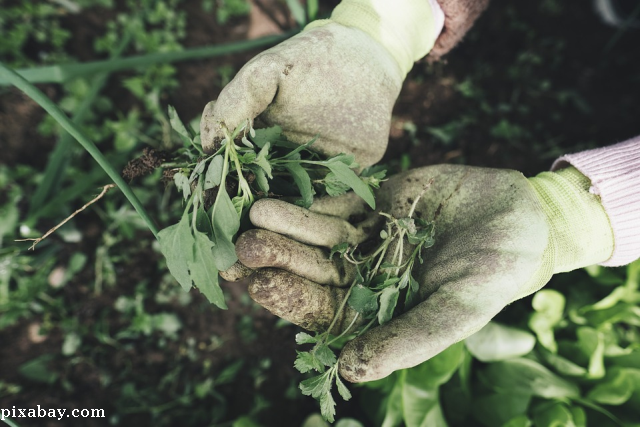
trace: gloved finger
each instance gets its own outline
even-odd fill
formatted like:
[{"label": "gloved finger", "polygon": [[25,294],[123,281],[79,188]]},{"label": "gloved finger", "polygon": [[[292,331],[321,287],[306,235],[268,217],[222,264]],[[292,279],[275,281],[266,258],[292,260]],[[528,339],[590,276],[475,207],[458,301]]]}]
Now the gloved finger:
[{"label": "gloved finger", "polygon": [[511,296],[510,292],[483,292],[482,286],[478,284],[474,277],[468,277],[440,288],[424,301],[409,311],[385,324],[377,327],[346,344],[341,353],[339,372],[347,380],[351,382],[372,381],[386,377],[394,371],[415,366],[427,360],[477,331],[485,325],[505,306],[509,303]]},{"label": "gloved finger", "polygon": [[344,219],[339,217],[322,214],[279,200],[271,199],[261,199],[254,204],[250,211],[250,220],[257,227],[266,229],[289,237],[294,240],[311,245],[331,248],[336,245],[345,242],[351,245],[356,245],[366,240],[372,232],[372,228],[379,219],[379,215],[371,215],[371,219],[360,224],[356,227]]},{"label": "gloved finger", "polygon": [[232,282],[236,282],[246,278],[253,274],[253,270],[245,265],[238,261],[225,271],[220,271],[219,273],[222,278],[227,281]]},{"label": "gloved finger", "polygon": [[217,100],[210,102],[205,106],[200,124],[200,133],[202,146],[205,151],[209,153],[213,152],[218,143],[223,139],[222,126],[226,126],[231,132],[240,124],[247,119],[251,121],[268,107],[277,93],[280,75],[286,71],[279,56],[271,53],[266,52],[257,56],[247,63],[221,92]]},{"label": "gloved finger", "polygon": [[[251,280],[249,288],[249,295],[257,302],[275,315],[311,331],[326,331],[331,325],[337,310],[341,307],[342,302],[347,290],[330,286],[323,286],[309,280],[279,269],[266,268],[258,270]],[[334,335],[348,329],[359,326],[360,315],[347,306],[338,316],[331,331]]]},{"label": "gloved finger", "polygon": [[326,251],[320,248],[309,246],[268,230],[254,229],[241,234],[236,243],[236,253],[240,261],[246,266],[253,269],[268,267],[280,268],[319,284],[343,287],[350,285],[355,276],[356,270],[355,265],[340,257],[334,257],[331,261]]},{"label": "gloved finger", "polygon": [[348,221],[351,218],[365,214],[369,211],[367,203],[359,196],[354,192],[351,191],[336,197],[329,197],[331,196],[316,198],[309,209],[309,210],[316,213],[326,215],[337,217]]}]

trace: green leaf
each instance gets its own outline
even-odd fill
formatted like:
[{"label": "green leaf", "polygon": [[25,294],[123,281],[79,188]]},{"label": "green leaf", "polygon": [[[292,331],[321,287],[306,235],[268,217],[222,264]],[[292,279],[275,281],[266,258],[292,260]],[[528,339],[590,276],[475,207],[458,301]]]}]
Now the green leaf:
[{"label": "green leaf", "polygon": [[306,14],[304,9],[299,0],[286,0],[286,2],[292,15],[299,26],[304,26],[306,23]]},{"label": "green leaf", "polygon": [[176,131],[181,138],[185,146],[192,144],[193,137],[184,125],[173,106],[168,106],[168,114],[171,127]]},{"label": "green leaf", "polygon": [[213,252],[216,268],[220,271],[224,271],[231,267],[237,260],[235,249],[232,239],[239,230],[240,223],[240,219],[234,206],[225,188],[221,186],[212,210],[212,221],[215,240],[214,238],[215,245],[213,248]]},{"label": "green leaf", "polygon": [[532,305],[535,311],[529,321],[529,326],[531,330],[535,332],[541,345],[553,352],[557,352],[557,346],[554,335],[553,328],[562,320],[565,304],[565,297],[560,293],[554,290],[542,290],[536,293],[532,301]]},{"label": "green leaf", "polygon": [[349,245],[347,242],[343,242],[332,247],[330,253],[330,255],[329,259],[333,258],[334,254],[339,253],[341,258],[349,249]]},{"label": "green leaf", "polygon": [[189,262],[190,276],[197,288],[206,296],[210,303],[214,304],[221,309],[227,309],[223,293],[219,285],[218,276],[218,271],[215,266],[215,261],[212,250],[213,243],[209,239],[206,234],[195,231],[195,254],[193,262]]},{"label": "green leaf", "polygon": [[451,346],[442,352],[428,360],[408,370],[406,374],[406,382],[428,389],[436,388],[450,380],[454,373],[461,367],[465,357],[466,351],[463,343],[459,342]]},{"label": "green leaf", "polygon": [[402,401],[403,419],[407,427],[447,427],[447,423],[444,419],[439,399],[439,392],[437,388],[426,388],[419,384],[414,384],[406,381],[402,389]]},{"label": "green leaf", "polygon": [[280,138],[282,133],[282,128],[278,126],[274,126],[268,128],[258,129],[254,131],[256,135],[252,135],[251,138],[252,142],[259,147],[262,148],[269,142],[273,142],[272,143]]},{"label": "green leaf", "polygon": [[330,389],[329,377],[331,374],[331,369],[322,374],[302,381],[301,380],[300,387],[301,390],[304,395],[309,395],[317,399],[323,394],[328,392]]},{"label": "green leaf", "polygon": [[160,249],[166,259],[168,269],[185,291],[191,290],[191,278],[189,274],[189,262],[194,261],[194,249],[195,241],[192,235],[189,220],[189,214],[185,212],[178,224],[173,225],[161,230],[158,234]]},{"label": "green leaf", "polygon": [[537,427],[577,427],[573,419],[572,413],[565,404],[558,402],[547,402],[540,405],[534,410],[533,417],[534,425]]},{"label": "green leaf", "polygon": [[521,416],[526,415],[529,404],[531,400],[531,395],[524,394],[500,393],[491,393],[490,395],[474,397],[472,411],[474,418],[478,420],[487,427],[502,426],[517,416]]},{"label": "green leaf", "polygon": [[18,371],[23,376],[32,381],[48,384],[53,384],[57,379],[59,375],[54,369],[49,368],[48,363],[55,357],[51,354],[44,354],[36,358],[28,361],[19,366]]},{"label": "green leaf", "polygon": [[186,201],[189,197],[191,193],[191,189],[190,185],[189,180],[182,172],[177,172],[173,177],[175,184],[179,191],[183,193],[184,200]]},{"label": "green leaf", "polygon": [[346,401],[350,400],[352,396],[350,392],[340,378],[339,375],[336,375],[335,379],[338,391],[341,397]]},{"label": "green leaf", "polygon": [[252,172],[256,175],[256,181],[259,189],[266,195],[269,193],[270,188],[269,183],[267,179],[265,171],[260,167],[255,166],[257,167],[251,168]]},{"label": "green leaf", "polygon": [[563,375],[570,376],[584,376],[588,373],[586,369],[567,359],[559,355],[541,349],[540,353],[543,359],[546,363],[552,367],[559,373]]},{"label": "green leaf", "polygon": [[393,313],[398,301],[399,293],[398,289],[394,287],[388,287],[383,290],[380,296],[380,308],[378,312],[378,321],[380,325],[387,323],[393,317]]},{"label": "green leaf", "polygon": [[335,355],[333,351],[325,344],[321,345],[317,345],[313,352],[319,361],[326,366],[333,366],[337,360]]},{"label": "green leaf", "polygon": [[332,197],[336,197],[345,193],[351,188],[336,177],[336,176],[332,171],[325,176],[324,181],[325,189],[328,195]]},{"label": "green leaf", "polygon": [[295,339],[297,344],[300,345],[305,344],[316,343],[318,340],[318,338],[304,332],[299,332],[301,333],[296,334]]},{"label": "green leaf", "polygon": [[474,357],[483,362],[489,362],[503,360],[526,355],[534,348],[536,340],[534,336],[528,332],[502,325],[495,322],[489,322],[486,326],[465,340],[466,346]]},{"label": "green leaf", "polygon": [[625,369],[615,368],[607,375],[606,381],[597,385],[588,393],[587,398],[602,404],[613,405],[620,405],[628,401],[634,391],[634,386]]},{"label": "green leaf", "polygon": [[296,163],[288,163],[283,166],[290,172],[294,181],[299,190],[302,197],[302,207],[309,208],[313,202],[313,196],[315,192],[311,184],[311,180],[307,172],[300,164]]},{"label": "green leaf", "polygon": [[402,393],[404,386],[406,374],[407,371],[403,370],[398,372],[395,383],[388,396],[383,403],[384,405],[382,414],[384,415],[384,419],[380,426],[384,427],[394,427],[399,425],[403,420],[403,410]]},{"label": "green leaf", "polygon": [[588,327],[579,327],[576,331],[578,339],[578,343],[583,353],[589,357],[588,376],[590,378],[601,378],[605,376],[604,355],[605,345],[603,333],[595,329]]},{"label": "green leaf", "polygon": [[206,163],[203,159],[196,164],[196,165],[191,174],[189,178],[189,183],[193,182],[204,170]]},{"label": "green leaf", "polygon": [[320,401],[321,413],[324,418],[330,423],[334,422],[335,418],[335,406],[336,404],[330,392],[326,392],[320,396]]},{"label": "green leaf", "polygon": [[205,175],[204,186],[204,190],[207,190],[219,186],[222,180],[223,166],[224,160],[222,155],[215,155],[211,161]]},{"label": "green leaf", "polygon": [[298,371],[302,373],[306,373],[312,370],[317,371],[321,373],[325,370],[324,366],[313,353],[309,352],[301,352],[297,351],[297,357],[294,362],[294,366]]},{"label": "green leaf", "polygon": [[269,153],[270,144],[267,142],[261,149],[256,158],[253,162],[263,169],[267,176],[271,179],[273,179],[272,172],[272,168],[267,157]]},{"label": "green leaf", "polygon": [[507,422],[502,425],[502,427],[531,427],[532,423],[530,419],[525,415],[520,415],[511,419]]},{"label": "green leaf", "polygon": [[354,190],[354,192],[358,195],[373,209],[375,209],[375,199],[371,188],[360,179],[346,164],[339,161],[329,161],[325,164],[335,175],[337,179]]},{"label": "green leaf", "polygon": [[349,306],[366,317],[375,313],[378,309],[377,294],[366,287],[361,285],[358,285],[353,287],[350,295],[348,301]]},{"label": "green leaf", "polygon": [[497,391],[504,393],[511,393],[537,396],[550,399],[555,398],[578,398],[580,394],[577,386],[559,377],[537,362],[528,359],[520,358],[491,363],[481,374],[485,381]]}]

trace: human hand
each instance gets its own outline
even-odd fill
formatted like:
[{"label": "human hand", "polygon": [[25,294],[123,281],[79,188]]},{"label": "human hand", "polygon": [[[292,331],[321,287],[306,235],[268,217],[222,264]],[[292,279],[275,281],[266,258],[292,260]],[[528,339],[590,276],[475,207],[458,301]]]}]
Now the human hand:
[{"label": "human hand", "polygon": [[438,60],[454,48],[469,30],[480,15],[488,6],[489,0],[437,0],[445,16],[443,29],[437,39],[433,48],[428,55],[428,59],[433,60]]},{"label": "human hand", "polygon": [[[425,55],[432,46],[439,31],[429,24],[434,21],[431,7],[423,0],[400,0],[397,5],[381,0],[345,0],[335,10],[331,19],[313,22],[300,34],[258,55],[246,64],[222,91],[217,100],[211,102],[205,107],[201,122],[201,141],[205,151],[211,152],[223,138],[222,123],[232,130],[244,121],[257,119],[265,126],[280,125],[289,141],[302,144],[318,136],[312,148],[327,157],[343,153],[353,154],[362,168],[378,162],[386,150],[390,126],[392,109],[406,74],[415,60]],[[402,10],[403,6],[406,13],[388,13],[387,9]]]},{"label": "human hand", "polygon": [[[429,187],[415,205],[415,217],[435,222],[435,245],[423,252],[424,264],[417,264],[412,273],[419,284],[418,298],[421,302],[407,312],[347,343],[339,358],[340,373],[347,381],[358,382],[379,379],[396,370],[417,365],[477,331],[509,303],[536,291],[546,284],[552,274],[607,260],[613,250],[613,239],[607,217],[597,198],[587,191],[590,182],[572,168],[527,179],[516,171],[447,165],[417,169],[391,178],[377,193],[378,209],[396,218],[406,217],[417,197],[429,182]],[[326,330],[335,314],[354,275],[353,266],[340,259],[330,260],[325,249],[346,241],[353,246],[377,234],[382,217],[374,213],[366,216],[364,204],[350,193],[340,198],[322,200],[309,211],[277,200],[264,199],[256,203],[250,213],[252,223],[263,230],[252,230],[242,235],[235,245],[240,262],[258,271],[252,276],[249,292],[256,301],[277,315],[311,330]],[[356,314],[349,307],[337,317],[334,333],[347,327]],[[360,222],[351,225],[349,218],[360,217]]]}]

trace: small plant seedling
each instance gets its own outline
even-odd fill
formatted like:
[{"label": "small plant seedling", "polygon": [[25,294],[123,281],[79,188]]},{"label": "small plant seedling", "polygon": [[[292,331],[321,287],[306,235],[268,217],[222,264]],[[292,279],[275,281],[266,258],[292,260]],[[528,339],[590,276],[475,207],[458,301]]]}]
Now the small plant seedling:
[{"label": "small plant seedling", "polygon": [[[337,245],[332,249],[330,256],[338,255],[356,265],[357,274],[336,313],[332,322],[327,331],[312,336],[301,332],[295,337],[298,344],[314,344],[310,351],[299,352],[294,365],[301,373],[315,371],[320,374],[300,382],[300,388],[303,394],[312,396],[320,402],[322,416],[329,422],[333,422],[335,415],[335,401],[331,393],[332,386],[334,382],[339,393],[344,400],[350,400],[351,394],[339,377],[337,358],[330,346],[339,340],[352,339],[363,334],[377,323],[381,325],[387,322],[398,312],[408,310],[416,304],[419,285],[411,273],[416,262],[423,263],[422,250],[431,247],[434,243],[434,224],[418,218],[413,218],[413,213],[421,194],[414,202],[407,217],[403,218],[395,218],[385,213],[379,213],[387,219],[385,228],[380,232],[381,243],[369,254],[360,254],[357,247],[351,247],[345,243]],[[329,334],[346,304],[357,312],[350,324],[339,336],[334,337]],[[404,247],[406,243],[414,246],[407,259],[403,259]],[[404,291],[404,305],[401,310],[397,302]],[[359,316],[363,327],[353,328]]]},{"label": "small plant seedling", "polygon": [[317,193],[336,196],[352,189],[375,210],[375,202],[372,188],[378,188],[385,173],[377,170],[365,171],[359,177],[353,170],[359,167],[352,155],[340,154],[325,160],[309,149],[316,139],[300,145],[287,141],[279,127],[253,130],[248,119],[232,131],[224,128],[224,138],[213,154],[205,155],[200,144],[200,137],[180,120],[174,108],[169,107],[169,118],[171,125],[185,144],[164,174],[170,176],[186,202],[183,214],[179,222],[159,231],[160,248],[166,259],[169,270],[187,292],[194,284],[216,307],[227,308],[218,281],[218,272],[231,268],[237,261],[234,242],[249,209],[257,198],[291,196],[298,197],[297,203],[305,207],[310,207]]}]

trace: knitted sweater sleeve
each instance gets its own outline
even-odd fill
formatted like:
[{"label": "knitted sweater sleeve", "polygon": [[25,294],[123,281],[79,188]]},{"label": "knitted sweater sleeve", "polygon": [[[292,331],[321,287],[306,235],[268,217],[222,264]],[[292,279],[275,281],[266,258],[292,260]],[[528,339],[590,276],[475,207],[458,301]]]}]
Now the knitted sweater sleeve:
[{"label": "knitted sweater sleeve", "polygon": [[607,266],[621,266],[640,258],[640,135],[627,141],[610,146],[562,156],[553,163],[552,170],[556,170],[571,165],[591,180],[591,192],[599,196],[605,210],[609,217],[615,240],[613,253],[610,259],[600,265]]}]

